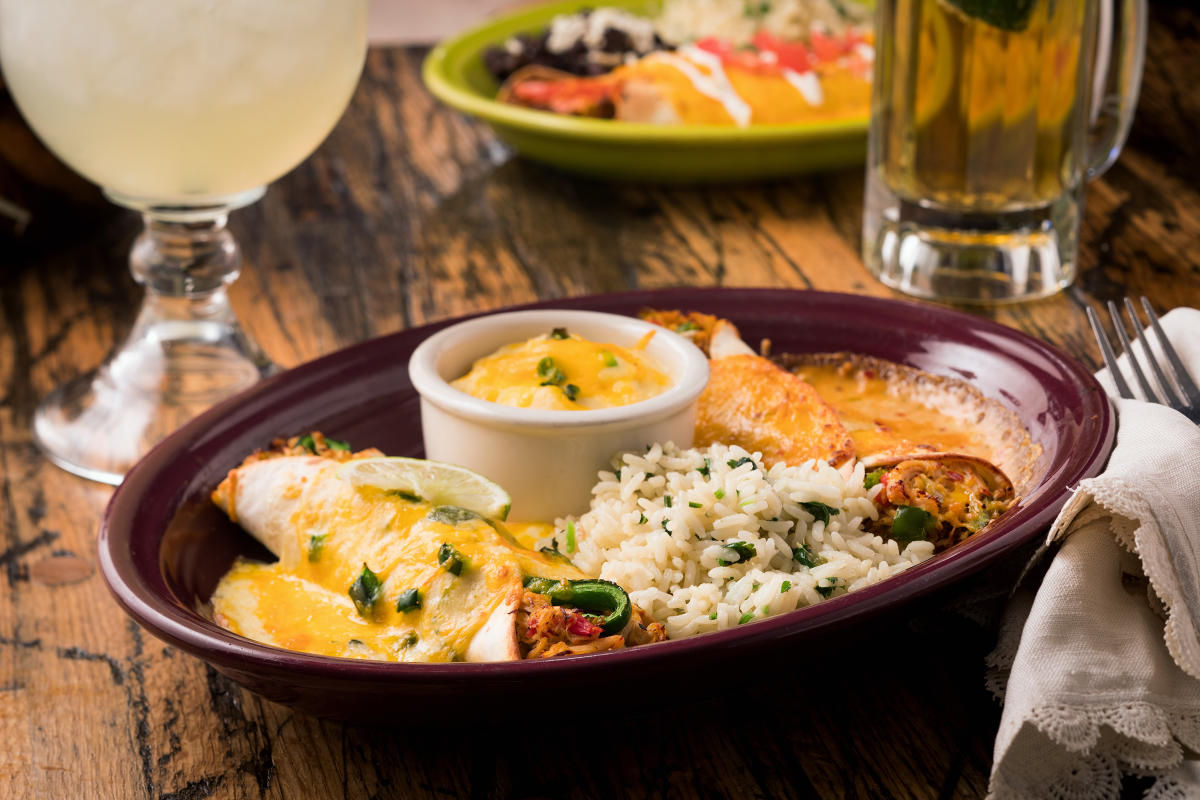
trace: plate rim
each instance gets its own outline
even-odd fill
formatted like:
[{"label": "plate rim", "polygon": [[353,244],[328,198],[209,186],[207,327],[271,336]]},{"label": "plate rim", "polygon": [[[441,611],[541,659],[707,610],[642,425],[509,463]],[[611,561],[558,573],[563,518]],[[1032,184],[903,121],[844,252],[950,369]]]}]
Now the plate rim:
[{"label": "plate rim", "polygon": [[[759,124],[746,127],[690,124],[664,125],[581,118],[513,106],[482,96],[462,85],[450,68],[456,58],[474,57],[482,51],[476,40],[489,39],[494,43],[527,25],[532,28],[554,15],[597,5],[589,0],[554,0],[493,17],[444,40],[432,49],[421,66],[422,80],[429,91],[447,105],[496,125],[593,142],[648,144],[687,147],[759,147],[765,144],[786,144],[866,137],[869,115],[843,120],[771,125]],[[608,5],[643,8],[651,4],[652,0],[607,0]]]},{"label": "plate rim", "polygon": [[[133,517],[145,486],[152,484],[161,464],[171,461],[231,411],[270,395],[278,385],[295,382],[395,342],[417,336],[416,342],[455,322],[490,314],[533,308],[595,308],[595,304],[651,305],[655,296],[687,294],[697,306],[732,302],[726,298],[789,294],[802,295],[818,303],[846,303],[902,308],[964,324],[1032,348],[1066,370],[1089,391],[1080,398],[1101,400],[1080,411],[1094,412],[1096,435],[1089,451],[1076,453],[1078,466],[1071,482],[1094,476],[1101,471],[1116,438],[1116,417],[1109,399],[1090,371],[1068,354],[1017,329],[963,311],[906,300],[801,289],[694,287],[666,287],[560,298],[497,308],[432,322],[355,343],[276,375],[202,413],[151,450],[130,472],[109,501],[99,530],[98,553],[102,576],[120,607],[135,621],[157,637],[211,664],[244,674],[268,671],[287,679],[383,681],[396,688],[447,682],[471,676],[570,676],[598,669],[670,663],[699,651],[724,647],[751,649],[784,638],[795,639],[854,624],[904,606],[967,577],[1026,544],[1050,523],[1070,494],[1067,482],[1052,501],[1038,510],[1018,506],[1009,525],[981,538],[974,546],[948,552],[889,579],[857,591],[742,627],[641,647],[563,659],[478,663],[413,663],[360,661],[285,650],[244,638],[220,628],[175,598],[167,601],[139,572],[131,545],[134,535]],[[172,495],[158,500],[179,512],[182,487],[174,487]],[[156,563],[161,573],[162,531],[156,531]]]}]

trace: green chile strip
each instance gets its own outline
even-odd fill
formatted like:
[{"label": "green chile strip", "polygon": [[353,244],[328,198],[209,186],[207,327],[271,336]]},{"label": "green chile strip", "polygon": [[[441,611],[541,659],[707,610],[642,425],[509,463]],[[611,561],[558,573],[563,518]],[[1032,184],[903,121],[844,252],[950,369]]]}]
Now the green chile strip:
[{"label": "green chile strip", "polygon": [[914,506],[899,506],[891,525],[892,538],[900,542],[908,542],[926,539],[926,533],[936,529],[937,523],[929,512]]},{"label": "green chile strip", "polygon": [[572,607],[586,613],[598,616],[603,633],[607,635],[618,633],[626,627],[632,615],[632,604],[626,592],[617,584],[600,579],[558,580],[528,575],[523,582],[524,587],[533,593],[546,595],[554,605]]}]

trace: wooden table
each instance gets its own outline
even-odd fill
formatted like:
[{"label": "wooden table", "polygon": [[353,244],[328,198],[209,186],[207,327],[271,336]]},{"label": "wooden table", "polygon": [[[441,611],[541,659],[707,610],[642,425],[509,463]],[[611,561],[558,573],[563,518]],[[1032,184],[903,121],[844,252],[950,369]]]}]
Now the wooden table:
[{"label": "wooden table", "polygon": [[[396,729],[345,726],[299,715],[249,694],[201,663],[143,634],[112,602],[96,569],[95,531],[111,489],[71,477],[44,462],[31,442],[28,424],[38,396],[98,361],[131,324],[139,292],[121,265],[138,220],[109,206],[26,141],[9,100],[0,99],[0,194],[27,204],[38,215],[22,240],[0,240],[0,546],[0,796],[125,798],[543,796],[742,796],[976,798],[985,794],[998,707],[982,688],[987,629],[898,627],[874,649],[807,653],[804,680],[760,673],[753,662],[713,680],[725,688],[760,679],[776,687],[765,701],[718,700],[679,714],[633,687],[621,698],[552,698],[520,720],[460,720],[456,732],[418,736],[398,719]],[[420,50],[374,50],[349,113],[319,152],[233,221],[248,263],[232,294],[242,320],[279,364],[294,365],[362,339],[460,313],[539,299],[676,284],[799,287],[888,296],[863,270],[858,254],[862,177],[858,169],[775,184],[705,189],[605,185],[564,176],[514,159],[484,128],[438,105],[419,84]],[[1146,294],[1159,309],[1200,303],[1200,19],[1194,10],[1159,5],[1154,8],[1145,86],[1130,145],[1114,169],[1088,189],[1079,281],[1070,291],[1047,301],[983,312],[1061,347],[1094,367],[1098,358],[1081,310],[1127,294]]]}]

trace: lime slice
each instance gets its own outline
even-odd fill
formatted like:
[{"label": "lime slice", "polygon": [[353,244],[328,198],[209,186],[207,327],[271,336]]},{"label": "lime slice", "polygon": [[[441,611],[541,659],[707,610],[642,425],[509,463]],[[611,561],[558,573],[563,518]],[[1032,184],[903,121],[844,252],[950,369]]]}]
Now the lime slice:
[{"label": "lime slice", "polygon": [[489,519],[505,520],[511,506],[511,498],[504,489],[484,476],[454,464],[401,457],[375,457],[347,461],[338,468],[337,476],[356,487],[370,486],[389,491],[411,492],[430,504],[455,506],[475,512]]}]

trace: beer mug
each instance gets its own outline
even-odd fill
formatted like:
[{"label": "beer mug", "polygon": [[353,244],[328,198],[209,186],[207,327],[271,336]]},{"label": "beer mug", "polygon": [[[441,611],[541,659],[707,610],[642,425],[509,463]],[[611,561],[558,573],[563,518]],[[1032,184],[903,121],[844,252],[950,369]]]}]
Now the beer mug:
[{"label": "beer mug", "polygon": [[1146,0],[876,0],[876,56],[864,208],[863,253],[867,268],[887,285],[917,297],[947,301],[993,303],[1049,296],[1070,284],[1076,275],[1083,182],[1102,173],[1114,162],[1127,135],[1137,100],[1145,48]]}]

